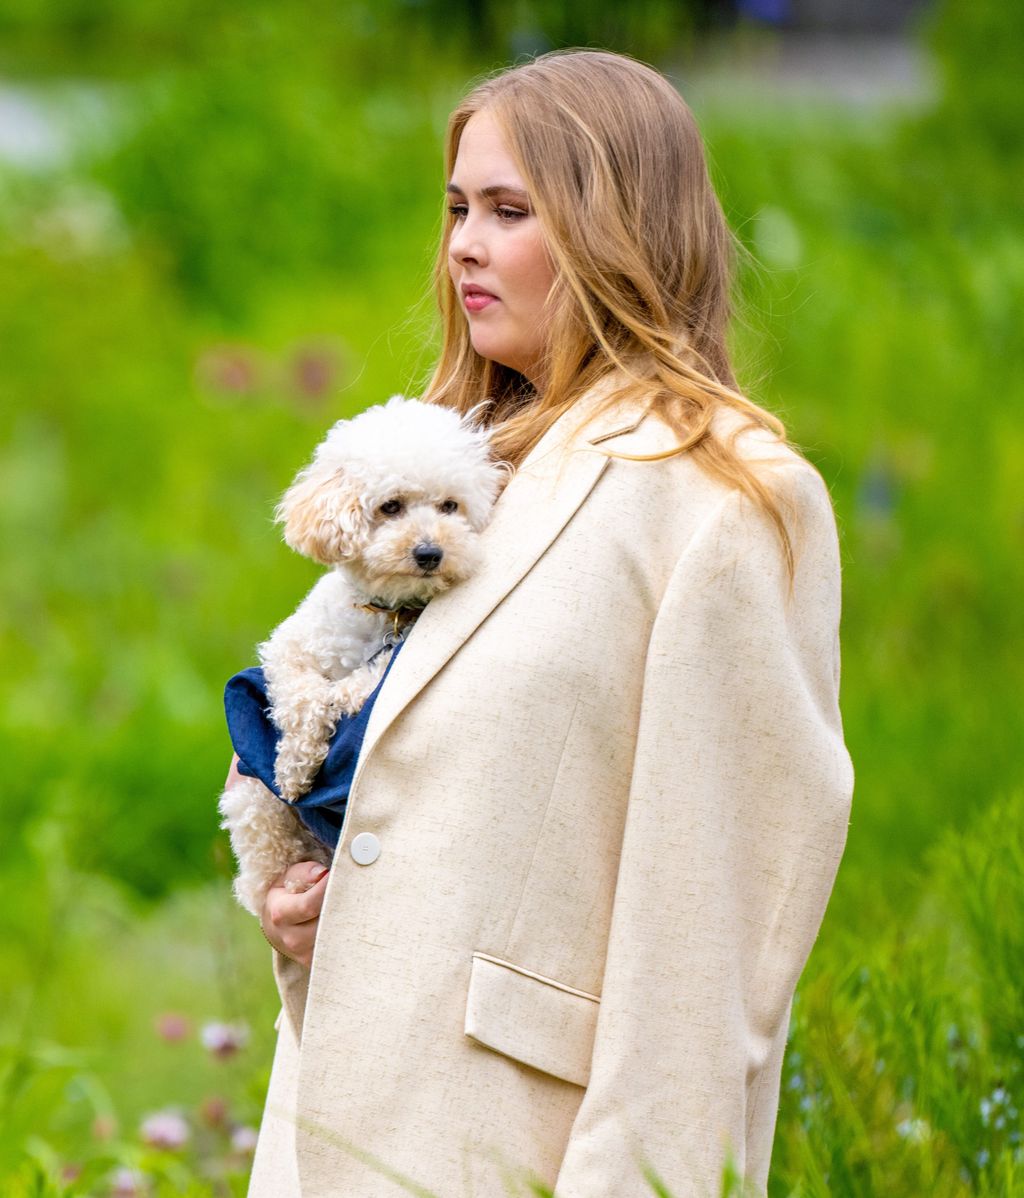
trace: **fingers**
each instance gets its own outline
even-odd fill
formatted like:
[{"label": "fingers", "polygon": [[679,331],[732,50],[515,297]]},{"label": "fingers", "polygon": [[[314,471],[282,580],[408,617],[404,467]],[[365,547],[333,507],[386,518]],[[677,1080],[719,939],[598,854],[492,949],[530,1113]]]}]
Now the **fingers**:
[{"label": "fingers", "polygon": [[323,904],[329,872],[322,867],[323,873],[319,880],[301,894],[289,894],[285,891],[282,898],[285,922],[300,924],[319,918]]},{"label": "fingers", "polygon": [[290,867],[275,881],[274,885],[283,887],[286,892],[292,895],[299,895],[307,892],[324,879],[329,871],[328,867],[316,862],[300,862]]},{"label": "fingers", "polygon": [[278,951],[307,967],[311,964],[319,917],[329,876],[329,868],[317,862],[306,861],[292,865],[280,875],[268,892],[264,905],[260,922],[267,939]]},{"label": "fingers", "polygon": [[242,777],[237,768],[239,760],[238,755],[234,753],[231,762],[224,786],[225,790],[237,783]]},{"label": "fingers", "polygon": [[282,885],[289,894],[298,894],[307,891],[321,879],[327,872],[327,867],[315,862],[304,861],[295,864],[288,868],[276,881],[275,885]]},{"label": "fingers", "polygon": [[316,937],[316,931],[319,921],[315,919],[301,924],[289,925],[282,928],[272,928],[264,933],[267,939],[279,953],[308,968],[311,965]]},{"label": "fingers", "polygon": [[290,881],[303,884],[301,888],[305,889],[317,882],[328,871],[328,867],[319,862],[307,860],[295,863],[288,867],[275,882],[275,885],[282,885]]},{"label": "fingers", "polygon": [[[321,910],[329,874],[328,868],[317,862],[302,862],[291,866],[277,880],[268,892],[264,905],[261,922],[268,939],[277,946],[279,941],[293,946],[297,943],[295,928],[305,928],[299,939],[304,943],[307,936],[311,943],[315,935],[315,923]],[[303,887],[300,893],[289,892],[289,884]],[[286,948],[287,955],[295,955]]]}]

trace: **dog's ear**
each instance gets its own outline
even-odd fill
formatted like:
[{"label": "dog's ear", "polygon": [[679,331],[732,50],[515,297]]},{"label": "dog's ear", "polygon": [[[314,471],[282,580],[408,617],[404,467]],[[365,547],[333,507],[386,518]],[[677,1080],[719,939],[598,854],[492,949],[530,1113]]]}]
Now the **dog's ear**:
[{"label": "dog's ear", "polygon": [[298,552],[323,565],[334,565],[354,555],[364,538],[367,520],[359,495],[348,486],[342,471],[315,464],[300,473],[283,497],[275,512],[275,519],[284,525],[284,538],[287,544]]}]

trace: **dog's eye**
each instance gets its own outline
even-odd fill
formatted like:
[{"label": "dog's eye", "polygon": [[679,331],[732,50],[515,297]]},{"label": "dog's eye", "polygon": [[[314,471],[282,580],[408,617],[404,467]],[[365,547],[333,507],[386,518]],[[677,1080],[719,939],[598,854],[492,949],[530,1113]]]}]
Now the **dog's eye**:
[{"label": "dog's eye", "polygon": [[399,514],[403,510],[403,505],[401,501],[396,499],[392,499],[382,504],[378,510],[382,515],[391,516]]},{"label": "dog's eye", "polygon": [[458,503],[454,500],[448,499],[439,504],[439,511],[445,514],[450,514],[456,512],[458,509]]}]

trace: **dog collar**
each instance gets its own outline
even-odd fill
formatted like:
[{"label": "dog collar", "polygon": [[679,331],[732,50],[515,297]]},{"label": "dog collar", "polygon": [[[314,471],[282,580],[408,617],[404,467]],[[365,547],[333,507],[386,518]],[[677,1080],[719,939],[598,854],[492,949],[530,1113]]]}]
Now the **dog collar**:
[{"label": "dog collar", "polygon": [[388,605],[378,600],[372,600],[367,603],[353,605],[356,607],[371,614],[382,614],[391,615],[393,622],[392,631],[393,637],[400,638],[400,630],[414,621],[425,607],[425,603],[400,605],[396,607]]}]

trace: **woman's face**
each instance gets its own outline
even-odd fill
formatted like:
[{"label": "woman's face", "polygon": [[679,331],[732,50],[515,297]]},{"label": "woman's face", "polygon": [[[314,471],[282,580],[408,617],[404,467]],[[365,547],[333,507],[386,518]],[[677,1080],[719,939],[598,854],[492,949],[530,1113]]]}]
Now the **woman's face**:
[{"label": "woman's face", "polygon": [[448,191],[455,222],[450,238],[448,265],[453,284],[468,320],[472,345],[479,355],[520,372],[537,387],[543,361],[545,342],[544,304],[555,275],[523,182],[494,119],[484,110],[473,115],[464,127]]}]

